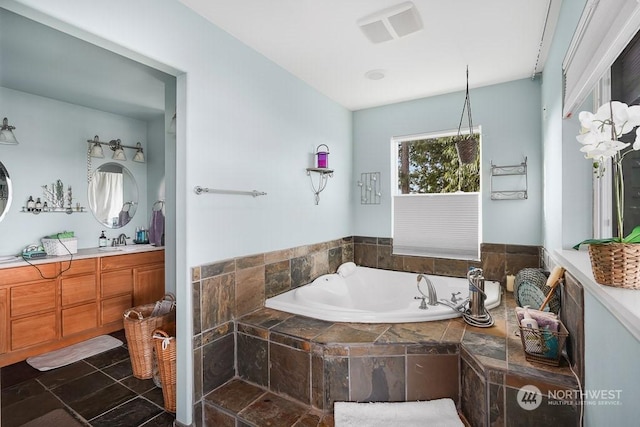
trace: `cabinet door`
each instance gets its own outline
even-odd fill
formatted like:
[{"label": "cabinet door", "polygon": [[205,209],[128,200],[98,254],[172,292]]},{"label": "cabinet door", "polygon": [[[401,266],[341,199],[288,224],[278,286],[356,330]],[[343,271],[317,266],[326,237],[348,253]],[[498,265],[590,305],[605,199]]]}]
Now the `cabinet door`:
[{"label": "cabinet door", "polygon": [[83,276],[79,276],[61,279],[61,294],[62,306],[64,307],[85,302],[90,302],[95,301],[97,296],[96,287],[96,280],[95,275],[85,275]]},{"label": "cabinet door", "polygon": [[57,338],[56,329],[56,314],[53,312],[37,315],[11,321],[11,351],[54,340]]},{"label": "cabinet door", "polygon": [[38,312],[52,310],[56,309],[56,281],[47,281],[32,284],[13,286],[10,291],[11,317],[15,317]]},{"label": "cabinet door", "polygon": [[127,294],[103,300],[101,304],[101,325],[105,325],[117,321],[123,321],[123,313],[128,309],[132,307],[131,303],[132,301],[131,294]]},{"label": "cabinet door", "polygon": [[0,354],[4,353],[8,350],[7,346],[8,340],[8,333],[7,329],[8,323],[8,314],[7,293],[7,289],[0,289]]},{"label": "cabinet door", "polygon": [[135,268],[133,273],[134,275],[134,279],[133,302],[134,306],[151,303],[162,299],[165,293],[165,270],[163,265],[158,266],[154,266]]},{"label": "cabinet door", "polygon": [[101,296],[104,298],[126,293],[130,294],[133,290],[133,274],[132,269],[123,269],[125,270],[109,271],[111,272],[102,273],[101,278]]},{"label": "cabinet door", "polygon": [[62,333],[63,337],[67,337],[76,333],[92,329],[98,327],[98,322],[97,303],[90,303],[62,310]]}]

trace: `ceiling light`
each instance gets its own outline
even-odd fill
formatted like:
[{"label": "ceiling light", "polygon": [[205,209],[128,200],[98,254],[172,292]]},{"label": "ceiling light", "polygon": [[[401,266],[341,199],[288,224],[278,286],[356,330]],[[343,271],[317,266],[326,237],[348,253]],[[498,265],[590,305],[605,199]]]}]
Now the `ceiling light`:
[{"label": "ceiling light", "polygon": [[5,117],[3,120],[2,126],[0,129],[0,144],[15,145],[19,144],[12,130],[16,128],[8,124],[8,119]]},{"label": "ceiling light", "polygon": [[383,70],[371,70],[367,72],[366,71],[365,76],[366,78],[372,80],[380,80],[384,78],[385,74]]},{"label": "ceiling light", "polygon": [[373,43],[379,43],[403,37],[423,29],[423,25],[417,10],[412,2],[405,2],[400,4],[374,13],[360,19],[356,22],[367,38]]},{"label": "ceiling light", "polygon": [[93,143],[93,144],[90,149],[89,153],[90,157],[99,158],[104,158],[104,155],[103,150],[99,141],[99,139],[98,135],[96,135],[93,140],[88,140],[87,142]]}]

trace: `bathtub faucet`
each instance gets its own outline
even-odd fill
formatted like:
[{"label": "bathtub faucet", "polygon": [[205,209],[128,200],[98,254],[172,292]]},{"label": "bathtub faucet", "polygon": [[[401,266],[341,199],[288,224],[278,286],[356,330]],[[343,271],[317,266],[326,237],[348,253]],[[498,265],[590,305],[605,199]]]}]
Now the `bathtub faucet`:
[{"label": "bathtub faucet", "polygon": [[[435,287],[430,279],[426,275],[422,274],[418,274],[417,279],[417,287],[420,293],[424,296],[423,301],[424,304],[424,298],[428,298],[428,305],[434,306],[438,304],[438,300],[436,291]],[[428,295],[425,295],[420,288],[420,283],[423,278],[427,285],[428,291]]]}]

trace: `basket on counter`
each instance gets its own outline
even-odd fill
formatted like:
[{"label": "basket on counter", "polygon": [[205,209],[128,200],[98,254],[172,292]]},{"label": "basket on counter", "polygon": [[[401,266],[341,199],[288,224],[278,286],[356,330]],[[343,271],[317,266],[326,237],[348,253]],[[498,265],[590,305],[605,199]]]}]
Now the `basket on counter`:
[{"label": "basket on counter", "polygon": [[124,328],[134,377],[141,379],[149,379],[153,377],[153,346],[152,337],[154,330],[164,327],[170,323],[175,322],[175,298],[173,294],[167,293],[163,300],[154,303],[137,306],[126,310],[123,315],[124,319]]},{"label": "basket on counter", "polygon": [[77,238],[73,237],[71,238],[42,238],[41,241],[45,251],[49,256],[59,256],[73,254],[77,254]]},{"label": "basket on counter", "polygon": [[569,335],[568,331],[561,321],[558,320],[558,331],[553,331],[546,329],[533,329],[519,325],[520,336],[525,355],[525,359],[530,362],[535,362],[553,366],[560,366],[563,351],[566,339]]},{"label": "basket on counter", "polygon": [[640,289],[640,244],[634,243],[608,243],[604,244],[590,244],[588,248],[593,274],[597,283],[603,285],[628,289]]},{"label": "basket on counter", "polygon": [[165,410],[171,412],[176,412],[176,350],[175,327],[175,323],[169,323],[162,328],[154,330],[153,337],[155,354],[157,358],[160,380],[162,384],[162,388]]}]

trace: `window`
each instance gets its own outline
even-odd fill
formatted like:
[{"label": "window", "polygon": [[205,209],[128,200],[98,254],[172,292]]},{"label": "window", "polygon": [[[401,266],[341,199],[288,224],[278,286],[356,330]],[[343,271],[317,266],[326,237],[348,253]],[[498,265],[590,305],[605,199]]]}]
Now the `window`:
[{"label": "window", "polygon": [[[392,140],[394,161],[396,194],[393,199],[393,254],[425,256],[460,259],[479,259],[480,227],[480,155],[473,164],[464,165],[459,162],[454,141],[457,131],[395,138]],[[478,142],[481,134],[476,130]]]}]

